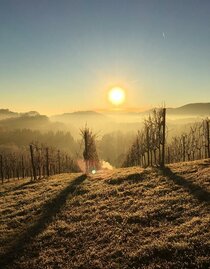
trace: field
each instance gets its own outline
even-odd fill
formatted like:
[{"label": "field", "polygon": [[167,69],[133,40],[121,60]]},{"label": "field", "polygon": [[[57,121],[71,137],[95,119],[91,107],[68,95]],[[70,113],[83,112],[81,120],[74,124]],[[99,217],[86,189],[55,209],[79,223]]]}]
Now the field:
[{"label": "field", "polygon": [[32,182],[27,179],[22,180],[12,180],[0,186],[0,268],[26,269],[75,268],[123,268],[209,268],[210,262],[210,160],[206,160],[173,164],[163,170],[156,168],[143,169],[138,167],[126,168],[104,171],[88,177],[79,173],[58,175]]}]

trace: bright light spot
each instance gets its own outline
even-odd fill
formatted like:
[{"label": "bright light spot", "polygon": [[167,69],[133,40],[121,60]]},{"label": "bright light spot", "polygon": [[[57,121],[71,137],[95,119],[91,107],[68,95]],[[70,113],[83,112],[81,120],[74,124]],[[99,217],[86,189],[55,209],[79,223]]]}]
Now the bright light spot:
[{"label": "bright light spot", "polygon": [[115,87],[110,90],[108,95],[109,99],[110,102],[115,105],[119,105],[123,103],[125,99],[125,93],[123,89],[118,87]]},{"label": "bright light spot", "polygon": [[95,174],[96,172],[96,170],[92,170],[92,174]]}]

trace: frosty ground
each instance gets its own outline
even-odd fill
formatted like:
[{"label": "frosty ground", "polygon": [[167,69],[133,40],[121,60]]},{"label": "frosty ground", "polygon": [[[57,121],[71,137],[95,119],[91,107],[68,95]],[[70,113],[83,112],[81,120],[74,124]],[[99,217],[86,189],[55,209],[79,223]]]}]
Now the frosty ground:
[{"label": "frosty ground", "polygon": [[154,168],[145,169],[137,167],[100,171],[88,177],[82,174],[62,174],[32,182],[28,179],[12,180],[0,186],[0,268],[30,269],[59,268],[124,268],[208,268],[210,264],[210,164],[210,160],[203,160],[194,162],[173,164],[164,169]]}]

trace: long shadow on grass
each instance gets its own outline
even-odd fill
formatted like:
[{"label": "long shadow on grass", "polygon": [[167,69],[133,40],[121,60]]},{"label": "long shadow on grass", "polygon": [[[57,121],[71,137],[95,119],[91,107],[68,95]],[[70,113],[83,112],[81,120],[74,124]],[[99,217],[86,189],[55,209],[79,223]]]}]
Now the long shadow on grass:
[{"label": "long shadow on grass", "polygon": [[20,236],[10,248],[7,252],[0,256],[0,268],[4,268],[7,266],[12,264],[21,253],[26,245],[28,245],[33,241],[35,237],[41,233],[53,220],[53,219],[65,204],[67,199],[70,194],[74,194],[74,193],[76,189],[87,177],[86,175],[81,175],[75,179],[63,190],[53,199],[44,204],[41,210],[43,212],[42,213],[38,220],[31,226],[22,234]]},{"label": "long shadow on grass", "polygon": [[196,198],[200,201],[203,202],[209,202],[210,200],[210,194],[209,192],[198,185],[194,183],[193,184],[190,180],[186,180],[185,178],[178,175],[173,172],[170,168],[166,167],[162,169],[161,169],[164,175],[173,180],[174,183],[184,188],[185,189]]},{"label": "long shadow on grass", "polygon": [[38,181],[29,181],[27,182],[26,182],[14,187],[15,188],[9,188],[11,189],[1,192],[0,191],[0,196],[2,196],[8,193],[16,191],[21,190],[24,188],[25,188],[25,186],[31,185],[37,182]]}]

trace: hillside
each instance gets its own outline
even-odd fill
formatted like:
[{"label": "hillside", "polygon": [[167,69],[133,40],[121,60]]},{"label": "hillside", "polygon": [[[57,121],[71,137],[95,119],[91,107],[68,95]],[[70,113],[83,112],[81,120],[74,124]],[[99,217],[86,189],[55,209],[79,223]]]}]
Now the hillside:
[{"label": "hillside", "polygon": [[10,111],[9,109],[0,109],[0,120],[6,119],[9,118],[18,117],[18,113]]},{"label": "hillside", "polygon": [[[11,111],[8,109],[0,109],[0,129],[12,130],[17,129],[24,129],[24,128],[44,131],[55,130],[70,131],[73,136],[78,139],[79,137],[79,130],[87,124],[91,128],[97,133],[104,134],[116,131],[121,131],[125,133],[128,131],[135,132],[142,128],[142,124],[146,115],[147,115],[153,110],[142,112],[120,111],[103,111],[103,113],[92,111],[80,111],[51,116],[42,115],[35,111],[31,111],[23,113],[19,113]],[[192,103],[176,108],[167,108],[167,122],[169,129],[180,128],[178,129],[183,129],[183,125],[190,124],[196,120],[200,120],[210,115],[210,103]]]},{"label": "hillside", "polygon": [[16,118],[20,117],[29,116],[33,117],[34,116],[39,116],[40,114],[36,111],[32,111],[20,113],[11,111],[8,109],[0,109],[0,120],[12,118]]},{"label": "hillside", "polygon": [[80,121],[83,123],[91,121],[91,122],[97,120],[106,120],[106,119],[105,115],[102,114],[97,112],[91,111],[76,111],[78,112],[66,113],[59,115],[55,115],[50,118],[53,120],[64,122],[76,122]]},{"label": "hillside", "polygon": [[42,130],[40,131],[56,130],[54,131],[61,130],[65,130],[66,128],[63,123],[55,122],[51,122],[47,116],[43,115],[36,114],[32,112],[28,112],[18,116],[19,117],[10,117],[2,119],[2,121],[0,118],[0,128],[8,130],[21,129]]},{"label": "hillside", "polygon": [[209,214],[210,188],[210,160],[204,160],[195,162],[175,164],[164,170],[153,168],[143,169],[136,167],[105,171],[89,177],[79,174],[64,174],[33,182],[28,180],[12,181],[0,186],[0,268],[30,269],[57,268],[144,268],[208,268],[210,261],[210,218]]},{"label": "hillside", "polygon": [[210,103],[194,103],[190,104],[187,104],[183,106],[176,108],[171,108],[167,109],[167,111],[169,114],[182,115],[186,115],[203,116],[209,116],[210,114]]},{"label": "hillside", "polygon": [[[167,107],[167,114],[173,116],[197,117],[201,117],[210,116],[210,103],[189,103],[191,104],[186,104],[182,106],[174,108]],[[147,111],[142,112],[139,114],[143,115],[146,115],[152,112],[154,108]],[[190,118],[189,119],[190,121]]]},{"label": "hillside", "polygon": [[55,121],[65,123],[67,126],[70,125],[74,128],[78,130],[78,129],[83,127],[87,124],[92,127],[92,126],[96,127],[97,125],[97,129],[103,130],[105,126],[103,125],[109,125],[110,121],[111,120],[104,115],[100,113],[92,111],[76,111],[78,112],[66,113],[60,115],[56,115],[49,118],[53,121]]}]

